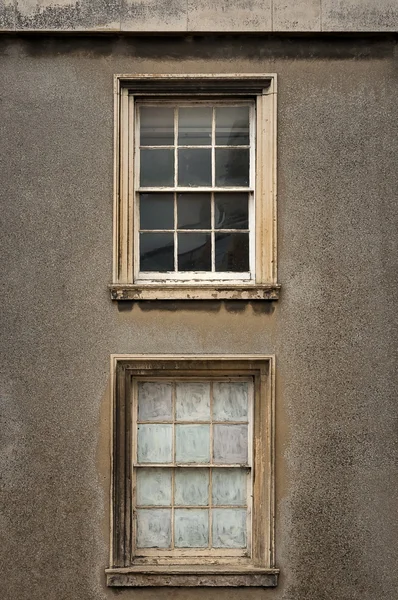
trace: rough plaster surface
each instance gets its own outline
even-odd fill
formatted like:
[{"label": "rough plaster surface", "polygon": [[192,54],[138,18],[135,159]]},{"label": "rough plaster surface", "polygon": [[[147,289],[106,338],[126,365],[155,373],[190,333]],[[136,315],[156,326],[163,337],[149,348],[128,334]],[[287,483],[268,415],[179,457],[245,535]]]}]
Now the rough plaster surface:
[{"label": "rough plaster surface", "polygon": [[356,32],[370,31],[379,32],[395,32],[398,27],[398,6],[395,0],[188,0],[0,0],[0,31],[85,31],[158,32],[309,32],[333,31]]},{"label": "rough plaster surface", "polygon": [[[398,88],[396,43],[393,39],[280,40],[272,37],[200,38],[63,38],[4,37],[0,40],[2,217],[1,256],[5,282],[1,289],[2,358],[1,363],[1,490],[0,597],[4,600],[112,600],[118,593],[104,586],[104,569],[108,563],[109,423],[109,357],[111,353],[275,353],[277,358],[277,521],[277,563],[281,570],[280,587],[270,590],[240,589],[200,589],[122,590],[121,598],[151,600],[396,600],[397,581],[397,368],[397,230]],[[112,262],[112,199],[113,73],[234,72],[277,72],[279,77],[279,261],[282,298],[276,303],[112,303],[107,292]]]}]

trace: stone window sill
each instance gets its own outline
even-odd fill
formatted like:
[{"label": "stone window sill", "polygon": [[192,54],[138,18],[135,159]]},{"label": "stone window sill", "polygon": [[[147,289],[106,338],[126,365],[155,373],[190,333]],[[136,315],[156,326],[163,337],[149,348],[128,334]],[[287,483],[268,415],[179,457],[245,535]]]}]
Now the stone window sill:
[{"label": "stone window sill", "polygon": [[268,300],[273,301],[279,298],[280,284],[258,284],[233,286],[225,284],[202,284],[198,286],[179,284],[168,285],[150,284],[113,284],[109,286],[112,300],[123,301],[168,300],[245,300],[249,301],[256,300]]}]

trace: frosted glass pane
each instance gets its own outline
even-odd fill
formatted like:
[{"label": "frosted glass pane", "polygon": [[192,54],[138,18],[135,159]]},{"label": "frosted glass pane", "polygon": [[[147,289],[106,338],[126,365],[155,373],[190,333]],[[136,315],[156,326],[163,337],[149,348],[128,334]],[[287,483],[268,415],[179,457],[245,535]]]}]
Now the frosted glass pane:
[{"label": "frosted glass pane", "polygon": [[137,509],[137,548],[169,548],[171,544],[171,509]]},{"label": "frosted glass pane", "polygon": [[248,421],[248,382],[215,382],[213,385],[213,419],[216,421]]},{"label": "frosted glass pane", "polygon": [[182,548],[200,548],[208,546],[208,510],[182,509],[175,509],[175,546]]},{"label": "frosted glass pane", "polygon": [[175,470],[175,505],[190,505],[203,506],[208,505],[209,497],[209,469],[187,468]]},{"label": "frosted glass pane", "polygon": [[245,509],[214,509],[212,516],[212,530],[213,536],[212,546],[216,548],[245,548],[247,544],[246,539],[246,524],[247,514]]},{"label": "frosted glass pane", "polygon": [[172,388],[170,383],[143,382],[138,384],[138,420],[143,421],[163,421],[172,420]]},{"label": "frosted glass pane", "polygon": [[214,425],[213,443],[214,449],[214,462],[219,463],[232,464],[237,463],[242,464],[246,464],[248,459],[248,436],[247,425]]},{"label": "frosted glass pane", "polygon": [[153,424],[155,425],[138,425],[138,462],[145,463],[165,463],[172,462],[172,425],[165,424],[167,425]]},{"label": "frosted glass pane", "polygon": [[137,505],[139,506],[160,505],[167,506],[171,505],[171,498],[172,494],[171,489],[171,469],[155,468],[145,469],[137,469],[136,486],[136,491]]},{"label": "frosted glass pane", "polygon": [[246,505],[247,501],[247,471],[244,469],[213,469],[212,478],[212,503],[215,505]]},{"label": "frosted glass pane", "polygon": [[182,382],[176,384],[176,416],[177,420],[193,421],[198,420],[210,420],[210,383],[192,382]]},{"label": "frosted glass pane", "polygon": [[210,439],[210,425],[176,425],[176,461],[182,463],[208,463],[210,459],[209,439]]}]

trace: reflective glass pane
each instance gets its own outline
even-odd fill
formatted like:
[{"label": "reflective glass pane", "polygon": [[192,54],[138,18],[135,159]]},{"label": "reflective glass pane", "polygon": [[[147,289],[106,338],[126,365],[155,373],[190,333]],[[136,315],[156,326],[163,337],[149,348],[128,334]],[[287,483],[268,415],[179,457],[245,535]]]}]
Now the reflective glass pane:
[{"label": "reflective glass pane", "polygon": [[232,192],[228,192],[226,193],[215,193],[215,229],[248,229],[248,193]]},{"label": "reflective glass pane", "polygon": [[209,502],[209,469],[191,468],[182,468],[175,471],[175,505],[186,505],[207,506]]},{"label": "reflective glass pane", "polygon": [[216,233],[215,238],[215,270],[218,272],[245,272],[249,271],[249,233]]},{"label": "reflective glass pane", "polygon": [[200,509],[175,509],[175,546],[181,548],[200,548],[208,546],[208,510]]},{"label": "reflective glass pane", "polygon": [[212,476],[212,501],[213,505],[246,505],[247,501],[247,473],[245,469],[236,469],[227,468],[223,469],[213,469]]},{"label": "reflective glass pane", "polygon": [[202,382],[180,382],[176,384],[176,419],[184,421],[204,421],[210,419],[210,384]]},{"label": "reflective glass pane", "polygon": [[172,420],[172,387],[170,383],[162,382],[138,382],[138,421],[163,421]]},{"label": "reflective glass pane", "polygon": [[179,108],[178,145],[211,145],[212,113],[212,109],[207,107],[191,107],[187,108]]},{"label": "reflective glass pane", "polygon": [[248,382],[214,382],[213,387],[213,419],[217,421],[247,421],[248,413]]},{"label": "reflective glass pane", "polygon": [[200,233],[180,233],[178,236],[178,271],[211,271],[211,238],[210,234]]},{"label": "reflective glass pane", "polygon": [[169,186],[170,187],[174,185],[174,150],[170,149],[141,149],[140,154],[140,183],[141,187]]},{"label": "reflective glass pane", "polygon": [[229,187],[249,186],[249,149],[238,149],[216,148],[215,153],[215,172],[216,186],[220,187],[224,186]]},{"label": "reflective glass pane", "polygon": [[172,462],[172,425],[168,424],[141,424],[137,426],[138,432],[137,446],[138,462],[143,463],[167,463]]},{"label": "reflective glass pane", "polygon": [[171,509],[137,509],[137,548],[169,548],[171,544]]},{"label": "reflective glass pane", "polygon": [[172,193],[144,193],[140,195],[140,229],[154,230],[157,229],[174,229],[174,198]]},{"label": "reflective glass pane", "polygon": [[188,149],[178,149],[178,186],[211,186],[211,149]]},{"label": "reflective glass pane", "polygon": [[174,144],[174,108],[158,107],[141,107],[140,112],[140,142],[141,146],[149,146],[170,145]]},{"label": "reflective glass pane", "polygon": [[177,196],[177,201],[178,229],[211,229],[211,197],[210,193],[179,193]]},{"label": "reflective glass pane", "polygon": [[246,526],[247,514],[245,509],[214,509],[212,512],[212,546],[216,548],[245,548],[247,544],[246,539]]},{"label": "reflective glass pane", "polygon": [[137,468],[136,485],[137,506],[143,506],[158,505],[167,506],[171,505],[171,499],[172,495],[171,490],[171,470],[163,468]]},{"label": "reflective glass pane", "polygon": [[162,272],[174,271],[174,237],[172,233],[140,233],[140,271]]},{"label": "reflective glass pane", "polygon": [[208,463],[210,459],[210,450],[209,446],[210,434],[210,425],[176,425],[176,461],[180,463]]},{"label": "reflective glass pane", "polygon": [[247,464],[248,458],[248,430],[247,425],[221,425],[215,424],[213,428],[213,450],[214,462],[221,464]]},{"label": "reflective glass pane", "polygon": [[249,106],[242,106],[240,107],[222,107],[216,108],[216,145],[249,145],[250,141],[249,132]]}]

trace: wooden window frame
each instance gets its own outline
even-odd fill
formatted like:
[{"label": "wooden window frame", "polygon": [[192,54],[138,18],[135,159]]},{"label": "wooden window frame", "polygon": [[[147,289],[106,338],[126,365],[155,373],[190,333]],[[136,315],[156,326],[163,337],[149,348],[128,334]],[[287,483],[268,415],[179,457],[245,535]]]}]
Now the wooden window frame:
[{"label": "wooden window frame", "polygon": [[[215,74],[199,75],[116,75],[114,91],[115,102],[114,155],[114,222],[113,233],[114,243],[113,281],[110,286],[111,298],[115,300],[195,300],[199,299],[224,300],[277,300],[280,287],[277,281],[276,212],[276,140],[277,80],[275,74]],[[256,167],[254,176],[255,202],[252,235],[253,240],[252,259],[253,271],[249,279],[237,277],[233,280],[202,276],[191,280],[177,275],[174,279],[138,278],[137,265],[137,236],[135,222],[137,212],[135,204],[136,180],[132,155],[134,149],[135,114],[134,101],[155,101],[160,99],[181,101],[186,100],[250,100],[255,102],[255,159]]]},{"label": "wooden window frame", "polygon": [[[273,587],[277,585],[279,571],[275,567],[274,530],[274,440],[275,358],[271,355],[111,355],[112,400],[111,493],[111,528],[110,567],[106,569],[107,585],[139,587],[148,586],[231,586]],[[234,377],[251,377],[254,383],[252,465],[253,489],[251,548],[248,556],[227,556],[187,552],[176,553],[172,556],[134,556],[133,529],[133,479],[132,450],[133,446],[132,389],[134,380],[141,378],[211,378]]]}]

